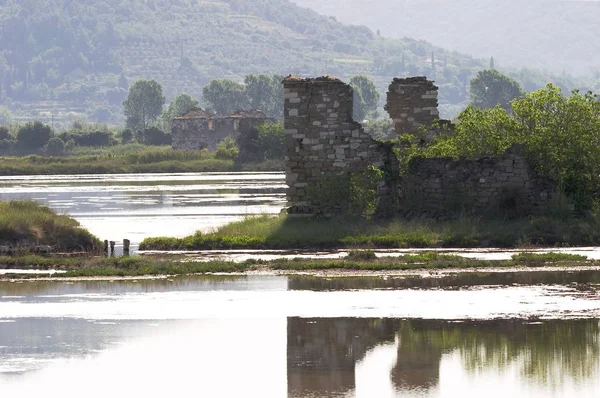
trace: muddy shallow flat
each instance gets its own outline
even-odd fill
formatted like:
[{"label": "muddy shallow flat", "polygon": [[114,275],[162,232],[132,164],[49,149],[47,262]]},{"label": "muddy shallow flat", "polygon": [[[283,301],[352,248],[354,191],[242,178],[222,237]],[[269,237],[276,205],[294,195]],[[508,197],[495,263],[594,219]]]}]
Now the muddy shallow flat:
[{"label": "muddy shallow flat", "polygon": [[[317,270],[277,270],[266,267],[257,266],[251,270],[243,272],[218,272],[188,275],[189,277],[216,276],[233,277],[250,276],[254,277],[263,276],[301,276],[321,278],[352,278],[356,277],[377,278],[409,278],[436,279],[452,276],[468,276],[493,274],[500,275],[510,275],[527,280],[526,276],[549,274],[569,279],[568,275],[597,275],[600,279],[600,265],[579,265],[565,267],[549,266],[527,267],[500,267],[468,268],[428,269],[396,270],[361,270],[339,269]],[[64,277],[52,275],[64,271],[44,270],[29,270],[8,269],[0,271],[0,282],[8,282],[17,283],[50,281],[61,282],[94,281],[119,281],[138,280],[171,279],[175,277],[170,275],[119,276]],[[20,278],[11,278],[11,274],[20,275]]]},{"label": "muddy shallow flat", "polygon": [[[209,261],[218,260],[240,262],[251,260],[262,260],[267,261],[279,259],[339,259],[348,255],[349,249],[327,250],[222,250],[181,251],[147,251],[139,252],[143,255],[154,256],[182,256],[191,261]],[[429,248],[421,249],[417,248],[403,249],[372,249],[378,258],[396,257],[427,252],[435,252],[441,254],[455,255],[466,258],[490,261],[510,260],[513,255],[524,252],[540,254],[551,253],[559,253],[581,255],[591,260],[600,260],[600,247],[551,248],[526,247],[514,249],[488,248],[458,248],[454,249],[444,248]]]}]

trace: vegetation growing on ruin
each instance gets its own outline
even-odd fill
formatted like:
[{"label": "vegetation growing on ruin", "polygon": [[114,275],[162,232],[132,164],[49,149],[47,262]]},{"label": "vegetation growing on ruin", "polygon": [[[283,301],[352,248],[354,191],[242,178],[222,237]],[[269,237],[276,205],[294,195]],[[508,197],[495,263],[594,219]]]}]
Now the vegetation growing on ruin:
[{"label": "vegetation growing on ruin", "polygon": [[600,97],[590,92],[586,93],[574,92],[568,96],[563,94],[560,88],[549,84],[545,89],[541,89],[527,94],[513,101],[508,111],[500,106],[489,109],[478,109],[470,106],[459,115],[455,130],[436,136],[431,144],[426,146],[419,146],[413,142],[404,141],[399,146],[402,153],[400,159],[406,162],[417,156],[432,157],[445,157],[473,159],[488,156],[499,156],[514,144],[522,144],[523,154],[540,175],[551,178],[558,186],[558,195],[564,194],[580,214],[591,211],[600,197],[600,152],[597,147],[600,140]]},{"label": "vegetation growing on ruin", "polygon": [[41,245],[52,246],[53,251],[93,251],[101,248],[100,241],[86,230],[80,227],[79,222],[65,215],[59,215],[47,207],[32,201],[10,201],[8,202],[0,202],[0,245],[21,246],[23,250],[27,251]]}]

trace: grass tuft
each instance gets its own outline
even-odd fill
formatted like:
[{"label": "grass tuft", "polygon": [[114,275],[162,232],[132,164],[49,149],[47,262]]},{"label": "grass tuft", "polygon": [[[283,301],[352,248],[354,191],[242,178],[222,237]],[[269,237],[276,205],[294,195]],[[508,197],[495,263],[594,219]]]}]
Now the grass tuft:
[{"label": "grass tuft", "polygon": [[250,218],[221,227],[214,233],[204,234],[200,233],[180,239],[166,237],[146,239],[141,244],[141,250],[190,250],[213,249],[284,249],[387,248],[494,247],[512,248],[526,246],[571,246],[600,244],[600,220],[596,217],[581,219],[575,218],[558,222],[545,217],[507,221],[488,221],[468,218],[444,222],[404,220],[380,221],[369,221],[357,218],[338,218],[323,220],[264,215]]},{"label": "grass tuft", "polygon": [[45,245],[52,246],[55,250],[76,251],[91,251],[101,247],[100,241],[86,230],[80,227],[79,222],[65,215],[59,215],[49,208],[28,200],[16,200],[5,202],[0,202],[0,243],[15,245],[27,243],[31,245]]}]

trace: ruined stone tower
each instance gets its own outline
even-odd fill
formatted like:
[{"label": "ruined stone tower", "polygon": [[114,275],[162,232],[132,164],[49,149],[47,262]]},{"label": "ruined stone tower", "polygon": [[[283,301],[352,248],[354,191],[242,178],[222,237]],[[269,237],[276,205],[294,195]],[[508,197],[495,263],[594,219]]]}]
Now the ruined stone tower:
[{"label": "ruined stone tower", "polygon": [[385,108],[393,120],[395,125],[395,129],[398,134],[416,134],[421,126],[430,127],[439,116],[438,107],[438,87],[431,81],[424,77],[410,77],[408,78],[394,78],[388,89],[387,96],[387,104]]},{"label": "ruined stone tower", "polygon": [[[321,178],[357,172],[364,172],[368,166],[383,168],[392,159],[391,150],[365,133],[361,125],[352,119],[353,109],[353,91],[351,87],[338,79],[327,77],[304,79],[291,76],[283,81],[285,98],[284,109],[286,157],[286,181],[289,187],[287,197],[290,206],[308,206],[306,193],[308,185],[318,183]],[[388,194],[381,192],[381,196],[394,197],[391,187]],[[382,191],[388,189],[382,185]]]}]

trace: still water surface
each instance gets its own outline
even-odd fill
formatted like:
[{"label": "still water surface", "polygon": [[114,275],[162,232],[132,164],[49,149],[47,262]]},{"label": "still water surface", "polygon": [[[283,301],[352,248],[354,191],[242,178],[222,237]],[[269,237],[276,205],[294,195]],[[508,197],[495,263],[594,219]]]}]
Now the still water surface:
[{"label": "still water surface", "polygon": [[600,391],[600,286],[597,273],[588,272],[568,277],[566,283],[555,283],[562,278],[558,273],[538,274],[531,285],[507,284],[501,275],[492,280],[489,276],[455,276],[428,281],[362,278],[340,279],[253,276],[241,277],[205,277],[109,282],[105,281],[0,283],[0,396],[47,396],[51,391],[63,397],[153,396],[196,397],[481,397],[599,397]]},{"label": "still water surface", "polygon": [[197,230],[208,231],[214,228],[243,218],[248,215],[279,213],[285,204],[285,176],[281,173],[183,173],[179,174],[74,175],[1,177],[0,185],[0,200],[23,199],[33,199],[45,204],[59,212],[71,215],[92,233],[102,239],[121,241],[125,238],[130,239],[134,246],[146,237],[159,236],[183,237],[192,234]]}]

